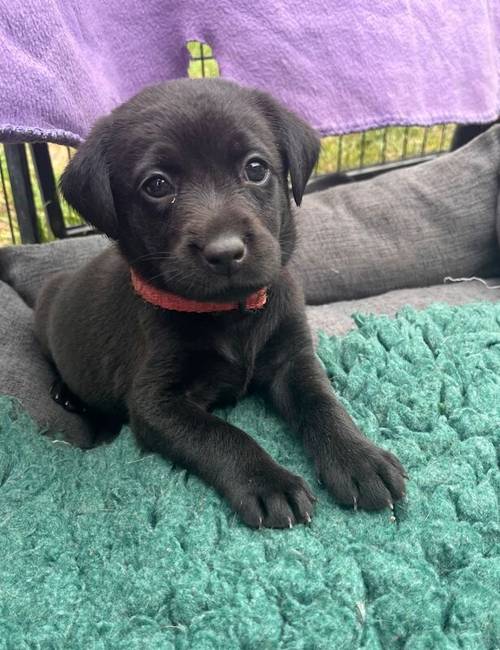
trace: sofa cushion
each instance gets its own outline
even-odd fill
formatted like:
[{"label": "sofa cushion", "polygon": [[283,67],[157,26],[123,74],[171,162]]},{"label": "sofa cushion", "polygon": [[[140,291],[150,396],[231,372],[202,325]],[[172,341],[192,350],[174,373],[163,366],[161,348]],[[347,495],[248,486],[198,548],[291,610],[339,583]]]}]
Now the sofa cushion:
[{"label": "sofa cushion", "polygon": [[480,301],[497,302],[500,297],[500,278],[491,278],[486,281],[490,288],[477,281],[450,283],[421,288],[401,289],[392,291],[379,295],[355,300],[343,301],[321,305],[309,305],[306,310],[309,323],[314,335],[320,330],[330,335],[341,335],[354,328],[355,324],[352,318],[353,313],[372,313],[393,316],[405,306],[409,305],[417,309],[423,309],[437,302],[458,305]]},{"label": "sofa cushion", "polygon": [[70,239],[59,240],[42,245],[38,244],[17,246],[10,246],[0,249],[0,279],[12,286],[30,307],[34,305],[39,291],[48,277],[53,273],[77,268],[102,251],[105,247],[110,245],[109,240],[101,235],[89,235],[89,236]]},{"label": "sofa cushion", "polygon": [[304,280],[307,301],[311,304],[320,304],[374,295],[395,289],[441,284],[445,276],[492,276],[500,272],[500,253],[496,235],[497,205],[500,165],[500,125],[496,125],[459,150],[426,163],[384,174],[370,180],[343,185],[306,196],[297,216],[300,242],[295,262]]}]

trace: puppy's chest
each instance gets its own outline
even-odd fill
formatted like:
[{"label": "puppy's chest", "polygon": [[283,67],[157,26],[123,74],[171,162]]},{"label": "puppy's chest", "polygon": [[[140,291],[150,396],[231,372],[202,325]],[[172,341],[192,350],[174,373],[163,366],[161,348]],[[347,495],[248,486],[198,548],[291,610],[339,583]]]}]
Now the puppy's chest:
[{"label": "puppy's chest", "polygon": [[241,336],[234,337],[215,337],[208,341],[194,345],[188,349],[185,362],[184,385],[187,395],[202,406],[208,408],[233,402],[245,395],[254,373],[255,359],[255,352],[253,341],[247,337]]}]

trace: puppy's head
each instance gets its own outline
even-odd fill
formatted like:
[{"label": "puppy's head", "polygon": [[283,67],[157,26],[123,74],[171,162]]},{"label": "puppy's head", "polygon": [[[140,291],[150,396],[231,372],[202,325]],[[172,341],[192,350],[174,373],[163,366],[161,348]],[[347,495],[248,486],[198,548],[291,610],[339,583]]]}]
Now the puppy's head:
[{"label": "puppy's head", "polygon": [[230,82],[213,80],[181,80],[148,88],[98,122],[65,171],[61,183],[62,192],[69,203],[89,222],[115,240],[131,266],[146,280],[159,287],[191,299],[204,300],[240,300],[261,287],[270,285],[292,253],[295,241],[295,231],[290,207],[288,181],[290,177],[294,201],[300,204],[304,189],[318,155],[319,138],[308,125],[261,92],[242,88]]}]

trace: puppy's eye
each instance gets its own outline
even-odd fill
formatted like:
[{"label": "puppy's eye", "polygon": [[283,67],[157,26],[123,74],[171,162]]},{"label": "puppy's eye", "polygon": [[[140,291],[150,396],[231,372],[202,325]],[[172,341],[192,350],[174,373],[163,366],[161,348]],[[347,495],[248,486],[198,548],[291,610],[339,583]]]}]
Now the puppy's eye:
[{"label": "puppy's eye", "polygon": [[244,168],[244,178],[249,182],[256,184],[261,184],[265,183],[268,179],[270,175],[270,171],[266,163],[262,160],[258,158],[252,158],[248,160]]},{"label": "puppy's eye", "polygon": [[154,174],[145,180],[142,185],[141,188],[147,195],[153,198],[163,198],[163,197],[175,195],[175,188],[171,181],[166,176],[159,174]]}]

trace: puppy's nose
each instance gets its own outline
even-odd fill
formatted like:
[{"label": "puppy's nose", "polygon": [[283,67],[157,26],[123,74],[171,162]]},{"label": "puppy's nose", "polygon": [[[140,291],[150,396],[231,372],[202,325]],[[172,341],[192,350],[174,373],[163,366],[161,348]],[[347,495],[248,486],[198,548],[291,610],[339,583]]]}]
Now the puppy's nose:
[{"label": "puppy's nose", "polygon": [[222,235],[208,243],[202,250],[202,254],[212,270],[217,273],[222,274],[231,274],[238,270],[246,255],[246,247],[241,238],[236,235]]}]

